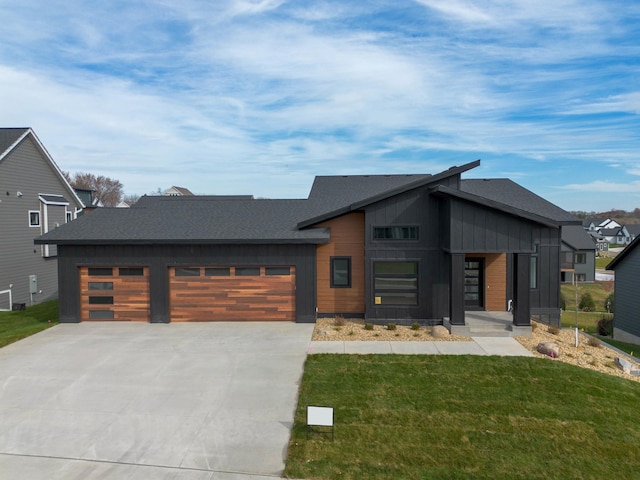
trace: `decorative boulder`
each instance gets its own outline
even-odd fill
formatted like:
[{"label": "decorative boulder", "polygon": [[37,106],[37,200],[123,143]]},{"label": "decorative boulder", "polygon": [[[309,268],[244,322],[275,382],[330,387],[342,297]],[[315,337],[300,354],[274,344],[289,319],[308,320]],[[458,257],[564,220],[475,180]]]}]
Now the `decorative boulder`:
[{"label": "decorative boulder", "polygon": [[554,342],[544,342],[537,345],[536,349],[539,353],[550,356],[553,358],[557,358],[560,354],[560,348],[558,344]]},{"label": "decorative boulder", "polygon": [[432,327],[432,331],[431,333],[433,337],[438,338],[443,338],[449,336],[450,334],[447,328],[441,325],[437,325],[437,326]]}]

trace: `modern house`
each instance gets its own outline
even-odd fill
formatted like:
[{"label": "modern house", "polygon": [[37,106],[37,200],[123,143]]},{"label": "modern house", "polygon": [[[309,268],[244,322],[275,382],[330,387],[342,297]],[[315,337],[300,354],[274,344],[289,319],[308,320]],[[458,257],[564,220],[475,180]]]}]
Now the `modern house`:
[{"label": "modern house", "polygon": [[84,205],[31,128],[0,128],[0,309],[9,309],[16,305],[31,305],[54,297],[58,295],[57,250],[56,245],[44,245],[34,246],[34,239],[76,218]]},{"label": "modern house", "polygon": [[638,281],[640,277],[640,237],[637,238],[630,244],[608,265],[606,269],[615,271],[615,281],[614,300],[615,308],[613,337],[617,340],[640,345],[640,303],[640,287]]},{"label": "modern house", "polygon": [[595,282],[595,264],[596,242],[592,236],[579,225],[566,225],[562,227],[561,238],[561,283],[588,282]]},{"label": "modern house", "polygon": [[59,254],[60,322],[95,320],[135,320],[151,322],[262,320],[314,322],[317,317],[339,314],[381,324],[389,322],[445,324],[459,331],[465,327],[465,311],[505,311],[513,305],[513,328],[529,328],[532,316],[551,325],[560,323],[560,269],[561,225],[581,225],[580,220],[508,179],[462,180],[461,175],[481,164],[477,161],[436,174],[331,176],[316,177],[307,199],[282,200],[205,196],[146,196],[128,209],[100,209],[36,240],[37,245],[56,244]]}]

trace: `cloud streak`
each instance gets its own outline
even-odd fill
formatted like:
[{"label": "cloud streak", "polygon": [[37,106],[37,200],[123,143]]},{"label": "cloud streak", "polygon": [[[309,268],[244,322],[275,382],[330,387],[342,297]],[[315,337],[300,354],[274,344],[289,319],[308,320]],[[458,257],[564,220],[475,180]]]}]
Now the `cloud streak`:
[{"label": "cloud streak", "polygon": [[633,34],[640,24],[637,7],[623,2],[581,2],[570,0],[531,2],[415,0],[397,3],[386,2],[246,0],[211,2],[196,0],[124,3],[116,8],[109,2],[85,8],[75,0],[56,6],[25,0],[18,9],[0,5],[6,28],[0,42],[0,122],[6,126],[32,126],[63,169],[86,171],[99,164],[103,174],[121,179],[128,192],[144,193],[178,183],[200,193],[247,193],[277,197],[306,196],[314,174],[428,172],[483,157],[480,177],[505,172],[529,181],[526,186],[567,208],[575,208],[559,192],[580,190],[558,188],[556,179],[568,171],[579,171],[577,182],[590,185],[603,167],[611,171],[611,182],[625,184],[624,172],[637,170],[640,97],[633,87],[640,56]]}]

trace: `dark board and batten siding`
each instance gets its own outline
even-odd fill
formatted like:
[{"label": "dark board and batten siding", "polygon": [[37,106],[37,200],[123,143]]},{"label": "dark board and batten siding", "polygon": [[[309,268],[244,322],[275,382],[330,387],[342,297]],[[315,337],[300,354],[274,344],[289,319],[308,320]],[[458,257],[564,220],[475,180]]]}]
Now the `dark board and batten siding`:
[{"label": "dark board and batten siding", "polygon": [[640,343],[640,318],[638,314],[640,310],[640,247],[635,246],[619,264],[615,266],[615,296],[614,337],[619,340]]},{"label": "dark board and batten siding", "polygon": [[58,251],[60,295],[60,322],[76,322],[80,321],[79,280],[78,268],[86,266],[137,266],[148,267],[149,275],[150,321],[154,323],[166,323],[170,321],[170,306],[169,275],[170,267],[217,266],[292,266],[295,270],[295,321],[303,323],[311,323],[315,321],[315,245],[137,245],[104,246],[60,245]]},{"label": "dark board and batten siding", "polygon": [[[504,277],[502,281],[492,277],[493,284],[499,283],[500,294],[491,298],[490,308],[506,309],[506,300],[515,297],[515,254],[532,254],[538,258],[538,278],[547,280],[530,291],[529,298],[520,302],[530,305],[532,314],[543,316],[553,322],[559,321],[559,274],[560,248],[560,229],[549,227],[481,205],[457,199],[446,199],[430,194],[427,187],[422,187],[376,203],[366,207],[366,300],[366,319],[381,322],[392,320],[408,322],[414,319],[432,321],[439,321],[450,314],[450,291],[454,290],[453,298],[460,298],[461,279],[451,282],[452,275],[464,275],[464,268],[460,267],[465,255],[477,254],[485,258],[492,258],[499,253],[501,260],[500,271]],[[379,306],[374,304],[374,280],[372,272],[375,261],[400,260],[416,261],[419,265],[418,304],[414,306]],[[419,241],[376,241],[371,234],[375,226],[417,226],[419,230]],[[451,178],[452,187],[458,181]],[[454,262],[458,255],[464,256]]]}]

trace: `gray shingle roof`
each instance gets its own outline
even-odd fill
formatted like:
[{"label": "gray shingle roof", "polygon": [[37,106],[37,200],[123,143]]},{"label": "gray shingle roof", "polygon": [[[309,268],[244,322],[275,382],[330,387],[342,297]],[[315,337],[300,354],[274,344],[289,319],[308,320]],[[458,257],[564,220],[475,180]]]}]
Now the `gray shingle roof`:
[{"label": "gray shingle roof", "polygon": [[105,244],[200,243],[326,243],[330,237],[325,229],[298,230],[295,226],[307,213],[308,202],[304,200],[259,200],[211,201],[204,196],[164,197],[147,198],[146,206],[136,206],[128,209],[106,208],[98,209],[44,235],[37,243],[80,244]]},{"label": "gray shingle roof", "polygon": [[563,225],[561,232],[561,240],[575,250],[595,250],[595,241],[593,237],[584,230],[583,226],[579,225]]},{"label": "gray shingle roof", "polygon": [[[308,228],[325,218],[331,218],[403,191],[427,184],[432,180],[458,174],[476,166],[478,161],[459,167],[454,167],[437,175],[393,175],[329,176],[316,178],[308,199],[290,200],[269,200],[246,198],[239,196],[144,196],[130,209],[99,209],[48,233],[38,239],[37,243],[87,244],[216,243],[326,243],[329,239],[328,230],[320,228]],[[505,209],[540,220],[550,219],[554,222],[578,221],[568,213],[509,180],[463,181],[465,193],[502,205]]]},{"label": "gray shingle roof", "polygon": [[581,221],[566,211],[519,185],[509,179],[470,179],[461,181],[461,190],[491,200],[543,217],[562,223],[582,224]]},{"label": "gray shingle roof", "polygon": [[7,149],[13,145],[29,128],[0,128],[0,158],[6,153]]}]

